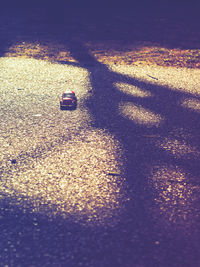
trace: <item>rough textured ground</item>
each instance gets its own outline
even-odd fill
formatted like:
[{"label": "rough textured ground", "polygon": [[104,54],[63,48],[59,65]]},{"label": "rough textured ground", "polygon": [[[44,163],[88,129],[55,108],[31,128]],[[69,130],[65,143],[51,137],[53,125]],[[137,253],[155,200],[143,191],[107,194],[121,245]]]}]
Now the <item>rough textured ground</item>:
[{"label": "rough textured ground", "polygon": [[[186,237],[188,243],[185,249],[186,256],[182,259],[178,251],[171,255],[175,267],[192,262],[197,267],[196,252],[191,253],[192,246],[198,251],[198,245],[193,233],[198,236],[199,208],[197,204],[199,200],[198,162],[199,162],[198,122],[200,106],[199,97],[200,70],[154,67],[139,67],[118,65],[102,66],[91,66],[88,70],[81,67],[51,63],[34,59],[10,58],[0,58],[1,78],[1,136],[1,184],[2,220],[6,219],[3,230],[1,262],[6,266],[25,265],[39,266],[43,261],[44,266],[73,266],[77,265],[90,266],[122,266],[134,266],[131,262],[136,261],[139,266],[148,266],[148,254],[153,255],[149,266],[167,266],[165,241],[169,242],[169,253],[171,253],[178,239],[167,240],[175,229],[183,243]],[[77,110],[73,111],[69,110],[62,111],[58,108],[60,94],[64,88],[75,88],[79,102]],[[26,230],[33,223],[35,230],[30,232],[30,244],[24,241],[27,235],[17,223],[20,219]],[[77,228],[82,229],[77,242],[73,239]],[[145,254],[147,236],[149,236],[148,245],[152,251]],[[142,245],[133,257],[130,249],[136,250],[138,244]],[[32,237],[38,243],[40,250],[34,248]],[[91,251],[102,254],[102,260],[97,256],[92,256]],[[62,233],[62,227],[67,222],[66,234]],[[113,256],[107,256],[106,249],[114,252]],[[38,252],[31,256],[28,251],[34,249]],[[155,223],[154,230],[149,229],[151,221]],[[45,217],[46,227],[41,226]],[[54,221],[53,231],[49,223]],[[158,249],[163,258],[154,251]],[[15,217],[9,222],[8,216]],[[54,245],[46,244],[54,240]],[[86,234],[86,229],[92,233]],[[142,229],[143,235],[139,236]]]},{"label": "rough textured ground", "polygon": [[136,12],[134,8],[127,11],[116,12],[116,10],[108,11],[90,12],[86,10],[69,10],[66,6],[64,10],[54,9],[50,12],[47,8],[30,10],[19,8],[14,11],[11,10],[9,15],[2,13],[0,20],[1,21],[0,30],[2,41],[0,45],[1,53],[5,48],[4,55],[11,57],[23,57],[41,59],[59,62],[78,62],[71,53],[70,44],[71,40],[74,39],[81,41],[90,53],[100,62],[107,64],[122,64],[138,66],[142,65],[150,65],[199,68],[200,64],[200,52],[199,47],[200,41],[198,11],[178,8],[178,13],[174,8],[165,11],[157,9],[146,11]]},{"label": "rough textured ground", "polygon": [[[1,45],[0,72],[0,162],[1,166],[0,195],[0,229],[1,233],[0,248],[0,266],[66,266],[129,267],[170,266],[174,267],[199,266],[199,237],[199,193],[200,189],[199,176],[199,151],[200,73],[199,69],[156,66],[151,64],[133,65],[121,60],[113,61],[104,55],[98,60],[86,39],[88,26],[81,27],[75,23],[63,28],[60,24],[47,32],[47,23],[42,17],[32,18],[28,16],[17,16],[10,20],[5,16],[0,30],[3,41]],[[78,99],[78,106],[76,110],[59,110],[59,99],[64,89],[75,89]]]}]

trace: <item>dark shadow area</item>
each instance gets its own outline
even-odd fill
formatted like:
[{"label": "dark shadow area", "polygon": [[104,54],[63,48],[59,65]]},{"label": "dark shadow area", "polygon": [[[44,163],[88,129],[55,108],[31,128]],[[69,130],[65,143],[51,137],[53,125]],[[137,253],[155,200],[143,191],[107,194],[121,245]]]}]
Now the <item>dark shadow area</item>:
[{"label": "dark shadow area", "polygon": [[193,235],[192,243],[188,236],[184,236],[181,231],[173,230],[163,233],[157,230],[147,216],[143,217],[145,213],[141,210],[135,213],[136,209],[130,206],[133,219],[130,220],[129,215],[125,215],[120,225],[114,228],[107,229],[83,226],[74,222],[73,217],[64,220],[58,217],[54,218],[49,218],[27,210],[25,211],[15,206],[15,199],[3,199],[0,204],[1,210],[0,214],[1,224],[0,228],[1,232],[0,251],[1,265],[16,266],[67,266],[72,267],[79,266],[93,266],[106,267],[115,266],[119,267],[123,266],[127,267],[138,266],[186,266],[190,265],[198,266],[199,253],[198,253],[199,235]]},{"label": "dark shadow area", "polygon": [[[74,31],[72,27],[67,31],[63,31],[61,27],[53,23],[48,25],[52,38],[65,45],[74,59],[78,62],[79,66],[88,70],[92,89],[92,95],[85,104],[94,119],[92,127],[105,129],[119,140],[124,149],[124,170],[129,190],[130,200],[127,204],[125,213],[119,224],[113,228],[89,227],[76,224],[72,218],[65,220],[59,218],[51,219],[26,211],[24,213],[13,205],[15,200],[9,199],[1,201],[1,229],[2,237],[0,242],[1,256],[1,264],[11,266],[70,266],[125,267],[140,266],[145,267],[166,266],[198,266],[200,261],[199,252],[200,247],[199,242],[200,235],[199,226],[199,184],[200,164],[198,155],[191,155],[187,158],[177,157],[156,145],[156,140],[147,136],[159,136],[159,140],[171,139],[175,138],[195,147],[199,152],[200,147],[198,135],[200,131],[199,114],[185,108],[180,105],[181,100],[192,97],[199,101],[199,97],[189,93],[176,91],[166,86],[160,86],[122,74],[112,71],[107,66],[100,63],[92,56],[84,44],[90,37],[99,38],[105,42],[109,36],[105,37],[105,32],[100,35],[102,24],[107,24],[110,17],[93,21],[93,13],[87,20],[88,25],[99,25],[95,37],[91,34],[95,32],[84,33],[87,28],[81,28],[82,23],[75,21],[75,25],[80,25],[79,31]],[[159,198],[159,191],[155,189],[147,173],[152,166],[174,166],[187,174],[185,190],[196,196],[190,199],[191,205],[185,206],[185,222],[182,226],[184,220],[179,214],[184,208],[179,202],[175,206],[174,218],[176,222],[171,224],[167,219],[174,204],[172,198],[168,202],[165,215],[161,215],[160,210],[154,198]],[[128,119],[119,112],[119,105],[129,103],[160,115],[165,121],[158,127],[138,124],[133,120]],[[152,97],[142,98],[132,96],[119,91],[116,86],[116,82],[123,82],[137,87],[152,94]],[[21,39],[20,34],[30,40],[35,37],[29,32],[30,37],[26,37],[28,30],[13,28],[11,38],[7,35],[1,45],[1,56],[5,55],[9,42]],[[125,28],[121,28],[116,34],[115,38],[121,40]],[[153,40],[161,44],[161,37],[155,33]],[[191,181],[197,185],[196,189],[189,187]],[[150,41],[150,37],[143,32],[146,41]],[[178,46],[178,42],[173,45],[170,39],[168,45]],[[133,36],[133,40],[139,41],[140,37]],[[123,41],[129,41],[128,35]],[[72,21],[72,14],[68,20]],[[177,137],[174,132],[178,132]]]},{"label": "dark shadow area", "polygon": [[42,43],[45,38],[51,41],[56,40],[59,34],[62,40],[67,40],[71,33],[76,32],[76,36],[84,43],[91,42],[94,46],[103,43],[108,50],[128,51],[131,49],[139,49],[142,45],[185,49],[199,49],[200,36],[199,31],[199,8],[198,3],[183,3],[171,1],[166,4],[160,4],[161,1],[134,1],[118,2],[118,5],[114,0],[101,2],[85,1],[50,1],[41,1],[27,2],[21,0],[17,5],[15,1],[5,2],[0,11],[0,20],[1,24],[0,31],[0,55],[3,56],[10,46],[20,41],[28,42],[29,41]]}]

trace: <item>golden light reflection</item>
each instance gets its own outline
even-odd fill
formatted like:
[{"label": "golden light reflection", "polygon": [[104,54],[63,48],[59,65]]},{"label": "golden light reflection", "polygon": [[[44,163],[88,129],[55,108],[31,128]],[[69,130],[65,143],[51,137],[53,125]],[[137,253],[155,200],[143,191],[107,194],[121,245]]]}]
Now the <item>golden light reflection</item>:
[{"label": "golden light reflection", "polygon": [[137,124],[144,125],[147,127],[151,127],[156,126],[154,127],[159,127],[163,119],[159,114],[156,114],[149,110],[144,108],[141,106],[137,106],[130,102],[121,102],[119,105],[119,111],[121,115],[126,117],[133,121]]},{"label": "golden light reflection", "polygon": [[9,47],[9,49],[6,54],[5,52],[5,57],[14,57],[33,58],[60,62],[58,61],[78,62],[69,54],[71,53],[67,50],[65,45],[54,42],[50,42],[46,41],[42,44],[43,43],[31,42],[23,42],[25,41],[18,43],[13,45]]},{"label": "golden light reflection", "polygon": [[100,130],[85,133],[86,139],[77,138],[59,147],[59,150],[49,154],[43,159],[37,161],[29,170],[17,172],[13,174],[12,179],[10,177],[1,184],[1,191],[5,192],[9,195],[20,199],[27,199],[27,203],[30,201],[34,212],[43,212],[45,208],[48,215],[60,215],[64,217],[73,216],[75,221],[79,222],[83,220],[86,223],[94,223],[104,225],[112,225],[116,223],[123,208],[123,204],[126,199],[123,174],[121,173],[122,167],[120,161],[121,148],[115,139],[111,136]]},{"label": "golden light reflection", "polygon": [[192,110],[196,112],[200,112],[200,100],[193,98],[186,98],[188,99],[184,99],[181,104],[184,108],[187,108]]},{"label": "golden light reflection", "polygon": [[170,138],[166,138],[160,142],[158,141],[156,145],[160,147],[173,155],[179,157],[187,156],[193,154],[199,154],[199,150],[198,152],[197,148],[193,147],[185,142],[186,141],[182,141],[175,139]]},{"label": "golden light reflection", "polygon": [[194,219],[195,215],[195,208],[194,204],[196,199],[195,192],[196,187],[188,182],[188,178],[182,170],[175,166],[154,166],[151,173],[152,175],[151,179],[152,179],[154,187],[157,192],[157,197],[154,199],[159,208],[160,215],[167,221],[178,226],[182,227],[186,227],[191,224]]},{"label": "golden light reflection", "polygon": [[133,85],[121,82],[117,82],[116,84],[115,82],[115,86],[121,91],[127,94],[137,97],[150,97],[153,95],[149,92],[144,90],[142,90],[137,87]]}]

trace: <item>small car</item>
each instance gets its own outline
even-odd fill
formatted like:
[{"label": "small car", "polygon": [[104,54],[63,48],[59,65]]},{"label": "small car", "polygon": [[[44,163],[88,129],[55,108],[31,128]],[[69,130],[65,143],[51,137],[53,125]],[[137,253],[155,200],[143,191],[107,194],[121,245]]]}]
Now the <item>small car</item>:
[{"label": "small car", "polygon": [[64,91],[62,94],[62,96],[60,102],[60,109],[62,109],[60,110],[69,108],[76,109],[77,105],[77,98],[74,91]]}]

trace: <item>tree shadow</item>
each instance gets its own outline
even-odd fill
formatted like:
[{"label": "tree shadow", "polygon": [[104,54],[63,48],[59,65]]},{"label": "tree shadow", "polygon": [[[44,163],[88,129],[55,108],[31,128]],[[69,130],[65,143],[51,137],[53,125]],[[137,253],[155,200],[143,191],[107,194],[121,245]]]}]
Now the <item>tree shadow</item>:
[{"label": "tree shadow", "polygon": [[[152,166],[174,166],[188,175],[183,186],[186,191],[194,190],[186,185],[191,183],[190,179],[199,186],[198,176],[199,172],[199,157],[192,154],[188,158],[178,157],[162,148],[158,143],[166,139],[175,139],[188,145],[193,145],[199,151],[199,144],[197,136],[199,132],[199,114],[187,109],[180,105],[182,99],[192,98],[200,101],[199,97],[187,92],[178,92],[166,86],[161,86],[120,73],[97,61],[90,53],[84,43],[75,33],[67,32],[68,40],[63,41],[64,37],[56,40],[66,45],[74,59],[78,62],[78,65],[88,71],[92,89],[91,96],[85,104],[93,118],[93,127],[105,129],[119,140],[123,147],[124,173],[128,184],[130,200],[127,204],[126,211],[119,225],[112,229],[108,229],[83,227],[71,220],[64,220],[58,217],[52,220],[30,212],[23,212],[11,204],[15,200],[8,199],[1,202],[2,212],[1,216],[2,222],[1,226],[3,235],[1,240],[2,258],[2,263],[13,266],[19,265],[48,266],[97,266],[123,266],[127,267],[134,266],[180,266],[197,265],[199,261],[199,236],[198,223],[199,219],[197,215],[191,228],[190,222],[194,216],[185,220],[185,225],[179,225],[178,214],[183,208],[181,202],[176,205],[177,212],[174,217],[177,222],[173,225],[167,222],[166,218],[162,220],[161,212],[155,201],[162,186],[156,188],[152,183],[151,177],[148,176]],[[140,123],[123,115],[119,107],[130,103],[130,107],[141,107],[155,114],[159,114],[163,120],[159,126]],[[142,98],[125,93],[117,88],[117,83],[128,84],[150,93],[151,97]],[[198,212],[199,197],[194,204],[185,207],[185,215],[191,207],[193,212]],[[173,205],[171,198],[166,205],[166,215]],[[181,182],[173,177],[169,177],[173,182],[167,181],[167,185]],[[3,55],[7,48],[6,44],[1,50]],[[200,188],[194,188],[198,193]],[[158,136],[155,140],[152,136]]]},{"label": "tree shadow", "polygon": [[1,19],[0,36],[1,40],[0,47],[0,57],[4,55],[12,45],[21,42],[43,42],[45,38],[54,41],[59,37],[61,40],[69,38],[75,31],[83,43],[91,42],[93,46],[97,47],[103,44],[109,51],[116,50],[123,52],[127,52],[134,49],[139,49],[143,46],[153,46],[165,48],[192,49],[198,49],[200,38],[198,28],[199,23],[198,8],[192,7],[187,5],[183,8],[184,5],[174,4],[168,8],[159,6],[158,0],[148,5],[148,1],[143,1],[139,4],[130,5],[131,0],[119,6],[116,5],[115,1],[111,1],[110,4],[104,2],[95,8],[91,1],[86,2],[84,6],[77,2],[72,2],[65,3],[59,0],[57,6],[55,3],[47,1],[40,3],[40,1],[35,1],[28,5],[23,2],[11,5],[8,2],[0,11]]},{"label": "tree shadow", "polygon": [[[135,223],[140,226],[136,229],[143,232],[144,258],[140,266],[164,266],[172,265],[177,266],[181,265],[185,266],[190,262],[195,262],[196,253],[191,252],[192,247],[198,247],[196,237],[191,234],[194,226],[196,230],[196,236],[200,236],[197,227],[199,216],[194,215],[198,209],[199,198],[195,191],[199,192],[200,181],[198,179],[200,171],[199,158],[198,153],[199,149],[198,134],[200,130],[199,125],[199,113],[187,108],[181,104],[183,100],[192,98],[199,102],[199,96],[186,91],[177,91],[170,87],[152,83],[113,71],[107,66],[97,61],[90,53],[82,42],[75,36],[71,36],[70,41],[67,45],[73,57],[79,62],[80,66],[87,69],[89,74],[92,90],[92,96],[87,100],[86,105],[93,118],[93,127],[105,129],[119,140],[124,149],[124,163],[125,175],[129,188],[130,200],[127,206],[122,225],[130,236],[135,232]],[[132,106],[141,107],[155,114],[159,114],[163,120],[159,126],[155,125],[150,126],[143,123],[137,123],[137,120],[132,120],[120,113],[120,104],[131,104]],[[150,93],[151,97],[142,98],[124,93],[117,88],[116,83],[121,83],[128,84]],[[159,142],[167,140],[173,144],[175,138],[175,142],[186,144],[186,148],[180,148],[181,152],[187,154],[179,156],[175,148],[171,150],[159,145]],[[169,241],[171,245],[168,250],[165,245],[161,245],[158,250],[160,255],[156,255],[155,248],[151,243],[155,236],[159,238],[160,242],[163,244]],[[164,167],[165,169],[156,182],[158,186],[153,185],[151,179],[154,179],[150,173],[152,166],[159,171]],[[165,198],[168,199],[164,205],[167,218],[162,213],[162,206],[157,205],[156,199],[165,202]],[[196,153],[183,151],[191,146],[196,148]],[[167,190],[174,186],[175,190],[174,194],[167,194]],[[181,246],[186,244],[185,237],[189,234],[190,238],[185,249]],[[126,253],[130,248],[135,249],[135,245],[129,243],[129,249],[121,249]],[[180,250],[184,250],[186,254],[185,258],[180,258]],[[131,262],[124,260],[124,266],[131,266]],[[173,213],[174,221],[170,222],[169,218]],[[154,260],[150,260],[147,255],[153,255]],[[155,140],[151,140],[151,136],[159,136]],[[139,260],[129,256],[132,262]],[[185,207],[180,200],[182,197],[185,201]],[[184,181],[179,179],[182,174],[184,177]],[[187,193],[194,195],[190,198]],[[170,259],[166,257],[169,252]],[[173,171],[169,170],[172,166]],[[195,184],[198,188],[194,189]],[[174,204],[176,201],[181,203]],[[178,188],[174,184],[178,184]],[[177,250],[174,252],[175,246]],[[161,217],[165,218],[163,221]]]}]

